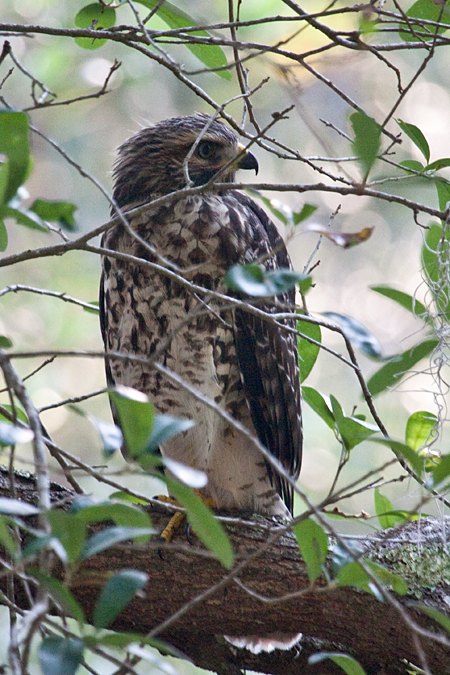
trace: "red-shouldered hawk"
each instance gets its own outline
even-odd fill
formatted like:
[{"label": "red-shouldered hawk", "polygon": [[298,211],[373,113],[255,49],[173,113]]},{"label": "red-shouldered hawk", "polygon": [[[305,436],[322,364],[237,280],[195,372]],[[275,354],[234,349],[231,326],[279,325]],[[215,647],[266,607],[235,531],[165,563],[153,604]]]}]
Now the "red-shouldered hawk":
[{"label": "red-shouldered hawk", "polygon": [[[161,273],[139,264],[139,258],[158,263],[158,258],[119,223],[104,235],[102,247],[136,257],[136,263],[125,262],[111,256],[104,256],[100,298],[101,326],[106,351],[152,356],[164,340],[166,346],[157,359],[248,427],[296,480],[300,471],[302,438],[298,360],[295,334],[243,310],[228,307],[206,294],[201,296]],[[237,190],[211,190],[192,196],[179,195],[160,206],[149,206],[129,219],[131,230],[167,260],[175,264],[183,278],[205,288],[226,293],[225,274],[232,265],[261,262],[267,270],[291,267],[287,250],[273,223],[253,200]],[[267,463],[256,448],[212,410],[148,365],[107,358],[107,383],[129,386],[147,394],[159,412],[194,419],[195,426],[162,445],[161,452],[166,456],[206,472],[209,481],[202,493],[213,498],[216,507],[287,516],[293,510],[293,487]],[[123,213],[186,186],[186,157],[197,142],[187,162],[188,177],[195,187],[208,183],[223,166],[229,164],[219,181],[233,182],[236,169],[258,169],[254,154],[243,152],[235,133],[221,122],[201,113],[191,116],[167,119],[138,132],[121,146],[114,172],[115,181],[114,198]],[[274,298],[266,298],[257,305],[267,311],[295,311],[294,289]]]}]

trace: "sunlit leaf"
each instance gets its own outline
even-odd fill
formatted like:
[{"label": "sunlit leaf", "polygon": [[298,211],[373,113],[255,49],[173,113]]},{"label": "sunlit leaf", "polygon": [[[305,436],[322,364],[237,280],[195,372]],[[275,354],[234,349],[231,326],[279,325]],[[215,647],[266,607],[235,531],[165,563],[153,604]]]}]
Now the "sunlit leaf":
[{"label": "sunlit leaf", "polygon": [[363,243],[371,237],[374,227],[365,227],[358,232],[345,233],[335,232],[324,226],[317,223],[311,223],[305,227],[305,231],[316,232],[327,238],[336,245],[342,248],[347,249],[359,244]]},{"label": "sunlit leaf", "polygon": [[[212,69],[221,68],[227,65],[227,60],[224,52],[219,45],[193,44],[185,43],[185,45],[206,67]],[[198,24],[185,12],[166,0],[158,9],[157,13],[158,17],[168,25],[172,29],[176,29],[195,26]],[[159,0],[136,0],[152,11],[157,5]],[[216,74],[226,80],[231,80],[233,75],[227,70],[218,70]],[[203,30],[188,33],[193,36],[210,37],[210,34]]]},{"label": "sunlit leaf", "polygon": [[5,204],[9,202],[26,179],[29,167],[29,123],[27,113],[2,110],[0,110],[0,153],[6,154],[7,160],[3,165],[2,170],[3,177],[2,184],[3,189],[0,195],[0,203]]},{"label": "sunlit leaf", "polygon": [[37,214],[41,218],[46,221],[55,222],[67,230],[72,231],[75,229],[75,224],[74,213],[78,207],[74,204],[62,201],[51,201],[38,199],[34,201],[30,208],[30,210]]},{"label": "sunlit leaf", "polygon": [[103,588],[97,600],[94,610],[93,617],[93,622],[96,629],[105,628],[110,625],[135,596],[145,585],[148,579],[148,575],[141,571],[129,569],[131,570],[122,570],[111,577]]},{"label": "sunlit leaf", "polygon": [[0,446],[9,446],[29,442],[34,438],[34,434],[32,430],[28,428],[25,428],[13,425],[7,422],[0,421]]},{"label": "sunlit leaf", "polygon": [[131,527],[111,527],[95,534],[87,541],[81,553],[81,559],[86,559],[100,552],[117,544],[125,541],[139,538],[142,541],[149,538],[151,534],[156,534],[156,530],[152,528],[142,527],[135,528]]},{"label": "sunlit leaf", "polygon": [[311,584],[322,574],[328,551],[328,536],[322,527],[310,518],[308,518],[294,525],[293,530],[302,557],[307,567],[308,578]]},{"label": "sunlit leaf", "polygon": [[382,358],[382,353],[381,346],[377,338],[361,323],[352,317],[334,312],[323,312],[323,315],[341,328],[343,332],[352,345],[366,355],[372,358]]},{"label": "sunlit leaf", "polygon": [[316,390],[308,386],[302,386],[302,393],[304,401],[318,414],[329,427],[333,430],[335,429],[335,421],[334,416],[327,404],[323,396]]},{"label": "sunlit leaf", "polygon": [[368,116],[362,111],[358,111],[349,116],[353,128],[354,138],[352,145],[353,151],[358,158],[363,168],[364,175],[368,174],[374,163],[380,150],[381,144],[381,126],[372,118]]},{"label": "sunlit leaf", "polygon": [[62,636],[51,635],[43,639],[39,647],[38,654],[42,672],[46,675],[74,675],[83,661],[84,647],[83,641],[79,639],[60,637]]},{"label": "sunlit leaf", "polygon": [[[311,342],[304,337],[300,336],[297,336],[297,342],[299,358],[300,379],[302,383],[311,371],[315,363],[320,350],[320,346]],[[321,329],[319,325],[306,321],[300,319],[297,323],[297,330],[304,335],[309,337],[319,343],[321,342]]]},{"label": "sunlit leaf", "polygon": [[254,297],[261,297],[272,296],[283,293],[289,290],[305,278],[306,275],[301,274],[289,269],[267,270],[260,266],[255,264],[247,265],[235,265],[226,273],[224,281],[230,289]]},{"label": "sunlit leaf", "polygon": [[233,566],[234,556],[232,546],[230,541],[220,522],[216,519],[212,513],[200,498],[190,489],[181,484],[176,481],[166,477],[164,481],[167,485],[169,491],[186,510],[187,517],[195,533],[208,549],[212,551],[225,568],[229,569]]},{"label": "sunlit leaf", "polygon": [[427,357],[431,354],[438,344],[438,340],[433,338],[424,341],[399,355],[393,357],[382,366],[369,380],[367,384],[371,395],[375,396],[388,389],[397,386],[400,382],[403,376],[409,371],[421,360]]},{"label": "sunlit leaf", "polygon": [[344,671],[348,675],[366,675],[366,671],[362,668],[358,662],[349,655],[335,652],[319,652],[309,656],[308,663],[312,665],[316,664],[326,659],[330,659]]},{"label": "sunlit leaf", "polygon": [[[74,22],[77,27],[82,28],[91,28],[95,30],[109,28],[115,25],[116,21],[116,14],[114,9],[103,4],[97,3],[91,3],[80,10],[76,15]],[[75,42],[82,48],[90,50],[99,48],[108,41],[105,39],[97,39],[76,37]]]},{"label": "sunlit leaf", "polygon": [[370,289],[394,301],[407,310],[416,316],[418,316],[426,321],[428,320],[426,307],[414,297],[401,291],[382,285],[384,286],[370,286]]},{"label": "sunlit leaf", "polygon": [[27,569],[28,573],[38,581],[40,587],[44,587],[50,594],[54,600],[62,609],[66,615],[72,617],[81,624],[84,624],[86,619],[82,608],[76,600],[70,590],[59,581],[53,577],[44,574],[36,569]]},{"label": "sunlit leaf", "polygon": [[432,433],[437,424],[438,420],[435,414],[425,411],[419,411],[412,414],[409,418],[407,422],[405,434],[405,443],[414,450],[418,451],[432,440]]},{"label": "sunlit leaf", "polygon": [[422,153],[427,163],[429,162],[430,156],[430,151],[428,143],[425,137],[420,129],[416,126],[412,124],[403,121],[397,118],[397,122],[402,130],[413,142],[416,146]]}]

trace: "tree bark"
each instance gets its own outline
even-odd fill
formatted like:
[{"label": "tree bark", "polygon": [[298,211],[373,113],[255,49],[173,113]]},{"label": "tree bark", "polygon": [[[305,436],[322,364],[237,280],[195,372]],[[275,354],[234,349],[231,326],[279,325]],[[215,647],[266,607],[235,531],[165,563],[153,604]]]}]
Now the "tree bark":
[{"label": "tree bark", "polygon": [[[113,629],[146,634],[154,630],[156,636],[180,650],[197,665],[224,675],[236,675],[245,669],[276,675],[322,674],[343,673],[329,659],[315,665],[308,665],[309,656],[319,651],[344,652],[358,660],[368,675],[399,675],[406,672],[405,661],[424,667],[417,650],[417,640],[432,674],[441,675],[450,673],[450,640],[437,641],[415,634],[406,624],[399,609],[388,602],[380,602],[373,595],[348,587],[329,590],[323,580],[310,590],[306,570],[293,536],[289,533],[276,536],[282,529],[280,525],[258,516],[250,521],[226,519],[224,525],[232,541],[236,556],[235,568],[229,573],[203,548],[194,535],[187,540],[184,527],[177,533],[172,544],[161,547],[155,540],[146,545],[128,544],[117,545],[83,562],[72,582],[72,590],[90,618],[98,594],[111,572],[129,568],[145,571],[150,577],[141,595],[135,598],[114,623]],[[427,519],[419,525],[412,523],[398,533],[386,531],[363,542],[368,555],[406,578],[411,588],[407,596],[394,598],[410,619],[428,631],[445,635],[445,631],[418,608],[418,601],[445,612],[450,600],[449,574],[445,570],[445,546],[443,542],[443,523]],[[255,655],[245,649],[236,649],[223,636],[265,635],[275,632],[302,633],[303,637],[293,649]],[[32,503],[37,502],[33,476],[16,476],[16,497]],[[168,508],[157,504],[148,509],[155,527],[160,532],[168,522]],[[52,488],[52,503],[65,507],[75,495],[70,491],[54,484]],[[9,476],[4,471],[0,476],[0,496],[9,496]],[[16,602],[26,608],[27,599],[16,594]],[[282,598],[291,593],[299,593],[296,597]],[[442,554],[442,566],[436,563]]]}]

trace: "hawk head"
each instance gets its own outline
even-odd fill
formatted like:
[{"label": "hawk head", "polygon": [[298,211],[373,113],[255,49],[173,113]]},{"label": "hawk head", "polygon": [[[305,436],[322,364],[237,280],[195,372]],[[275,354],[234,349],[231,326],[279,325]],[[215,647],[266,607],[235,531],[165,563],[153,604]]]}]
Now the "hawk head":
[{"label": "hawk head", "polygon": [[220,182],[233,182],[235,172],[238,168],[259,170],[256,158],[248,151],[242,154],[243,148],[234,132],[219,120],[212,121],[209,115],[198,113],[191,116],[170,118],[143,129],[130,138],[119,148],[117,161],[114,170],[115,185],[114,198],[120,207],[149,201],[156,196],[163,195],[182,188],[187,185],[185,166],[186,158],[195,144],[195,147],[186,165],[191,183],[195,186],[203,185],[213,178],[216,173],[229,164],[220,178]]}]

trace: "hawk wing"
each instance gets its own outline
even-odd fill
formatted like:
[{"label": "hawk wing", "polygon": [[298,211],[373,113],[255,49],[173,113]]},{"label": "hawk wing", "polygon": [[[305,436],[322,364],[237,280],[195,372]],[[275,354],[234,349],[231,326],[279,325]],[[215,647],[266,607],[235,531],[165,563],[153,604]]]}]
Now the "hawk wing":
[{"label": "hawk wing", "polygon": [[[300,471],[302,448],[301,399],[296,338],[294,333],[282,330],[279,326],[242,310],[237,310],[235,314],[235,344],[241,376],[253,423],[260,441],[282,464],[290,476],[297,479]],[[260,232],[260,237],[256,236],[254,242],[264,241],[264,251],[253,250],[256,259],[269,248],[274,253],[265,266],[272,268],[291,268],[291,263],[283,242],[275,226],[262,209],[251,199],[241,193],[233,193],[239,202],[245,206],[251,222],[247,224],[254,233]],[[293,490],[289,482],[268,465],[267,467],[271,482],[284,501],[291,513],[293,505]],[[258,307],[270,311],[284,311],[295,312],[295,288]],[[285,325],[295,328],[295,321],[288,321]]]}]

